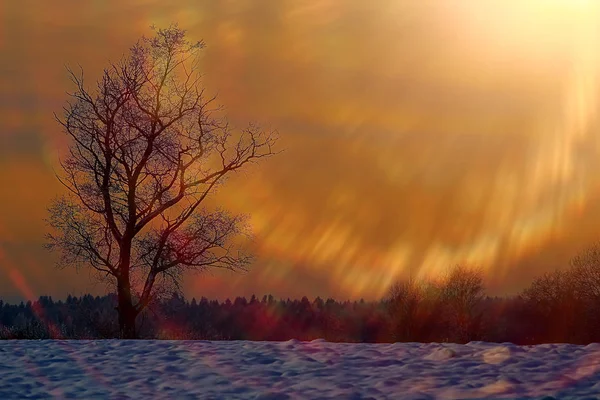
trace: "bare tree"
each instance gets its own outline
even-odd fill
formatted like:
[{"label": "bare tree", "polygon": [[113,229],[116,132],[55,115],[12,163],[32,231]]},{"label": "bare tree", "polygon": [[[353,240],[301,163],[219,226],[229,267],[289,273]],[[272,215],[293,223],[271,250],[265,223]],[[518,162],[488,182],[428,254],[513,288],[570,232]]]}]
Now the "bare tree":
[{"label": "bare tree", "polygon": [[477,308],[481,303],[484,297],[483,273],[481,269],[468,267],[463,265],[455,265],[448,273],[441,282],[439,287],[440,299],[446,311],[451,324],[456,328],[457,334],[459,340],[467,340],[471,330],[471,326],[475,321]]},{"label": "bare tree", "polygon": [[140,39],[121,60],[104,69],[94,94],[84,84],[83,70],[77,73],[68,68],[75,89],[61,117],[55,117],[71,140],[68,157],[61,162],[62,173],[57,177],[70,193],[55,200],[49,208],[49,224],[53,230],[48,236],[47,248],[61,250],[61,265],[91,267],[117,287],[119,326],[123,338],[136,338],[135,319],[156,294],[156,289],[168,283],[178,287],[184,271],[217,268],[240,270],[247,268],[251,257],[232,244],[236,237],[245,232],[244,219],[221,210],[209,211],[203,207],[204,200],[232,173],[253,162],[273,154],[276,132],[265,132],[253,124],[235,133],[213,104],[215,97],[205,97],[197,67],[197,56],[204,43],[187,41],[184,30],[173,24],[167,29],[154,30],[153,37]]},{"label": "bare tree", "polygon": [[591,335],[589,339],[597,338],[596,333],[600,331],[600,242],[597,242],[584,250],[571,260],[571,268],[569,272],[573,294],[573,307],[567,311],[572,313],[573,317],[580,320],[576,325],[581,326],[581,320],[585,321],[585,329],[579,329],[579,331],[586,331]]},{"label": "bare tree", "polygon": [[571,301],[576,295],[572,271],[565,271],[558,270],[551,272],[547,272],[533,281],[530,286],[523,291],[522,296],[525,301],[539,311],[549,316],[556,312],[557,307],[565,304]]},{"label": "bare tree", "polygon": [[404,341],[409,341],[414,340],[418,321],[418,316],[419,308],[425,297],[425,291],[424,284],[411,278],[407,280],[397,282],[390,286],[387,296],[388,310],[392,318],[394,333],[397,339]]},{"label": "bare tree", "polygon": [[583,251],[571,260],[571,271],[574,287],[581,298],[596,305],[600,304],[600,243],[596,243]]},{"label": "bare tree", "polygon": [[546,273],[542,276],[535,279],[530,286],[523,291],[522,297],[525,301],[526,309],[531,325],[530,331],[536,340],[554,341],[567,339],[571,342],[580,342],[588,336],[591,320],[596,316],[590,313],[590,309],[585,306],[584,299],[579,291],[574,268],[568,270],[558,270]]}]

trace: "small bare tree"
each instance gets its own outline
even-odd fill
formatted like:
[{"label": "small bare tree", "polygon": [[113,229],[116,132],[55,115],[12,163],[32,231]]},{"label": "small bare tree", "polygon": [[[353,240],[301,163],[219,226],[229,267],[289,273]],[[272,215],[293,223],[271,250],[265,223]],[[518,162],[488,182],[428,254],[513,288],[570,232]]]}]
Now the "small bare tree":
[{"label": "small bare tree", "polygon": [[410,341],[415,339],[415,334],[417,329],[419,308],[425,297],[425,291],[424,284],[411,278],[410,279],[394,283],[389,289],[387,296],[388,310],[391,315],[394,326],[394,334],[398,340],[405,341]]},{"label": "small bare tree", "polygon": [[552,272],[548,272],[534,280],[529,287],[523,291],[522,297],[525,301],[526,310],[529,317],[529,321],[532,325],[530,331],[534,340],[556,341],[566,339],[578,342],[586,337],[589,326],[585,326],[589,321],[586,309],[575,280],[575,270],[556,270]]},{"label": "small bare tree", "polygon": [[574,299],[576,295],[575,284],[572,271],[567,271],[558,270],[551,272],[547,272],[533,281],[530,286],[523,290],[522,297],[529,305],[534,307],[537,311],[541,312],[545,315],[550,316],[556,312],[557,307],[564,305]]},{"label": "small bare tree", "polygon": [[484,297],[484,293],[483,274],[481,269],[468,267],[463,265],[455,265],[447,274],[441,282],[439,287],[440,299],[446,311],[451,324],[456,330],[456,335],[459,340],[467,340],[470,334],[471,326],[477,316],[476,312]]},{"label": "small bare tree", "polygon": [[62,173],[57,177],[70,193],[55,200],[50,207],[48,248],[61,250],[61,266],[91,267],[117,287],[120,332],[123,338],[136,338],[135,319],[156,294],[158,288],[168,283],[179,286],[183,271],[211,268],[246,269],[251,258],[232,244],[232,240],[244,232],[244,219],[221,210],[210,212],[202,206],[205,199],[232,173],[259,159],[274,154],[275,133],[262,131],[254,125],[235,133],[212,105],[215,97],[207,98],[199,86],[201,77],[197,68],[197,55],[204,43],[187,41],[184,30],[173,25],[168,28],[155,30],[153,37],[140,39],[131,49],[129,55],[105,69],[93,94],[84,84],[83,72],[69,71],[75,89],[62,117],[56,117],[71,140],[68,157],[61,162]]},{"label": "small bare tree", "polygon": [[580,253],[571,260],[571,274],[574,286],[579,296],[592,303],[600,304],[600,243],[596,243]]},{"label": "small bare tree", "polygon": [[586,331],[592,335],[589,339],[597,337],[596,335],[600,330],[600,242],[597,242],[584,250],[571,260],[571,269],[569,270],[574,300],[573,314],[578,316],[579,321],[578,328],[581,328],[581,321],[585,320],[586,325],[584,329],[578,329],[578,331]]}]

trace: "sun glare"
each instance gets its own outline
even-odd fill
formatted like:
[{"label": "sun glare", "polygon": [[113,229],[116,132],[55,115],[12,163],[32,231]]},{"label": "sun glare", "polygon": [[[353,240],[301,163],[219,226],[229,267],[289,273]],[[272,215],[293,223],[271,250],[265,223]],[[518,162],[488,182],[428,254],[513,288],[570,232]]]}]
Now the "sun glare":
[{"label": "sun glare", "polygon": [[[600,36],[597,24],[600,20],[600,2],[580,0],[537,0],[520,2],[468,2],[455,9],[455,29],[462,29],[468,49],[478,54],[477,58],[505,62],[498,69],[524,75],[523,88],[538,75],[548,74],[558,82],[562,82],[563,96],[554,118],[540,119],[535,131],[535,146],[532,150],[528,168],[519,172],[518,184],[519,190],[506,198],[507,189],[513,186],[514,176],[499,169],[496,176],[498,192],[492,197],[506,197],[496,206],[491,202],[488,208],[491,212],[512,209],[503,219],[484,227],[465,248],[466,252],[452,250],[444,252],[443,262],[439,262],[439,245],[433,245],[420,268],[420,274],[436,274],[451,261],[469,260],[488,266],[507,249],[512,263],[516,262],[554,234],[568,218],[586,202],[591,174],[581,157],[582,148],[596,155],[598,151],[590,127],[597,114],[600,64]],[[504,250],[499,246],[486,246],[484,253],[475,244],[480,237],[492,238],[491,243],[506,243]]]},{"label": "sun glare", "polygon": [[[329,225],[324,219],[312,235],[289,237],[289,247],[283,239],[304,225],[286,226],[269,218],[263,225],[271,227],[265,241],[264,248],[277,249],[291,258],[319,270],[326,261],[335,264],[332,280],[354,297],[366,293],[377,296],[385,292],[390,282],[407,273],[417,277],[437,276],[452,264],[464,262],[493,270],[495,274],[491,279],[502,279],[525,258],[553,239],[567,221],[585,207],[595,189],[593,172],[589,160],[599,153],[594,137],[593,124],[597,116],[600,63],[600,36],[597,24],[600,19],[600,2],[563,0],[501,1],[464,0],[438,3],[427,11],[444,41],[444,47],[433,52],[433,58],[426,70],[431,74],[419,79],[439,87],[438,92],[458,84],[488,99],[502,95],[502,81],[512,83],[511,93],[536,98],[533,125],[509,131],[501,125],[473,132],[483,147],[494,135],[506,137],[513,135],[519,139],[513,143],[514,152],[523,151],[526,155],[522,164],[515,164],[510,155],[500,161],[486,183],[472,171],[467,171],[453,190],[466,194],[455,208],[464,213],[475,211],[481,215],[476,226],[464,226],[471,233],[450,241],[437,233],[439,220],[415,220],[412,224],[422,225],[431,221],[431,230],[427,239],[417,243],[409,234],[399,238],[386,249],[368,246],[356,239],[357,231],[343,220],[332,218]],[[419,169],[418,176],[425,177],[430,171],[449,180],[444,160],[452,160],[455,147],[448,138],[447,149],[438,143],[422,145],[406,164],[398,161],[397,149],[390,147],[392,154],[381,166],[392,182],[402,180],[407,168]],[[540,95],[535,91],[551,86],[556,96],[547,100],[548,105],[540,105]],[[426,201],[415,201],[414,212],[434,213],[439,204],[430,207]],[[463,224],[467,222],[446,215],[446,224]],[[271,203],[261,214],[272,215],[277,206]],[[390,126],[392,132],[406,131],[403,126]],[[468,119],[462,121],[457,130],[465,130]],[[399,230],[410,224],[398,220]],[[402,110],[394,108],[391,115],[401,115]],[[432,154],[422,151],[438,145]],[[438,159],[431,159],[442,152],[449,153]],[[377,154],[383,154],[389,149],[379,149]],[[450,127],[446,125],[442,128],[451,133]],[[281,214],[294,212],[282,209]],[[362,273],[352,278],[359,269]]]}]

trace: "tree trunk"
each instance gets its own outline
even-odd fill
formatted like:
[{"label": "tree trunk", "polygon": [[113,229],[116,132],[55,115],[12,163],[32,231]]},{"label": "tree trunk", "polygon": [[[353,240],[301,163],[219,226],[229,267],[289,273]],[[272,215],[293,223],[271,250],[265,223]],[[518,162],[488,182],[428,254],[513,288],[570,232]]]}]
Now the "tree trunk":
[{"label": "tree trunk", "polygon": [[118,309],[119,317],[120,337],[123,339],[137,339],[135,325],[137,314],[136,310],[133,304],[130,279],[131,241],[130,236],[126,235],[121,243],[119,269],[120,275],[117,279]]},{"label": "tree trunk", "polygon": [[136,339],[137,335],[135,323],[137,315],[135,308],[133,307],[131,293],[128,283],[122,284],[124,285],[118,284],[118,307],[119,321],[120,337],[123,339]]},{"label": "tree trunk", "polygon": [[121,339],[136,339],[138,338],[136,330],[136,313],[132,311],[124,312],[123,320],[123,324],[121,328]]}]

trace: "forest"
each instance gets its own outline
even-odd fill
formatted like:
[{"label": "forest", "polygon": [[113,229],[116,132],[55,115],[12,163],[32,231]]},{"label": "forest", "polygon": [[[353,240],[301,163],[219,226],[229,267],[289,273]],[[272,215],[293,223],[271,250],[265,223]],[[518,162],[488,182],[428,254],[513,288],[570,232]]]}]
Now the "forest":
[{"label": "forest", "polygon": [[[270,295],[221,301],[204,298],[188,300],[176,292],[152,302],[136,321],[139,339],[283,341],[293,339],[305,341],[321,338],[332,342],[367,343],[401,342],[443,342],[466,343],[471,341],[508,342],[520,345],[547,343],[565,343],[584,344],[600,341],[600,261],[600,247],[596,246],[572,260],[571,268],[544,274],[516,296],[492,297],[486,295],[482,270],[458,265],[452,268],[440,279],[427,281],[405,280],[392,285],[385,297],[378,301],[337,301],[333,299],[276,299]],[[116,294],[111,293],[102,297],[89,295],[78,297],[69,295],[65,301],[54,301],[51,297],[43,296],[33,302],[10,304],[0,301],[0,339],[107,339],[120,337],[117,311],[118,299]]]}]

